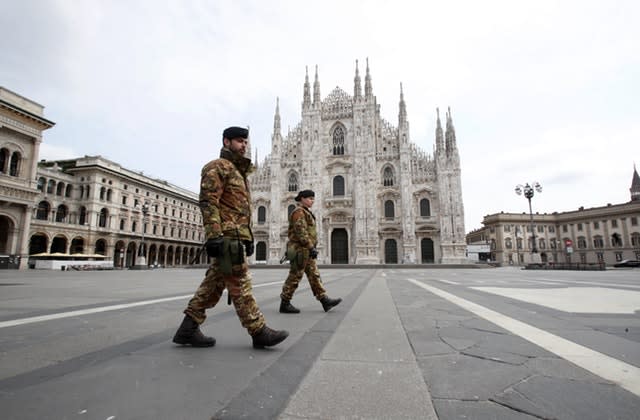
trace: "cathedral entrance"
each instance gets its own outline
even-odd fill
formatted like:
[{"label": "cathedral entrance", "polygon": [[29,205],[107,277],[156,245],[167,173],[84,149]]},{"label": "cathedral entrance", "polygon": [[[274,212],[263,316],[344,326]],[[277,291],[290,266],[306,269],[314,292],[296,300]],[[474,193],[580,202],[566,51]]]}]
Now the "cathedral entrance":
[{"label": "cathedral entrance", "polygon": [[334,229],[331,235],[331,264],[348,264],[348,237],[347,233],[345,229]]},{"label": "cathedral entrance", "polygon": [[265,242],[263,241],[259,241],[256,246],[256,261],[266,261],[267,259],[267,247]]},{"label": "cathedral entrance", "polygon": [[432,239],[428,238],[423,238],[421,241],[421,263],[435,263],[434,248],[434,244]]},{"label": "cathedral entrance", "polygon": [[398,262],[397,243],[395,239],[387,239],[385,242],[385,263],[390,264],[397,264]]}]

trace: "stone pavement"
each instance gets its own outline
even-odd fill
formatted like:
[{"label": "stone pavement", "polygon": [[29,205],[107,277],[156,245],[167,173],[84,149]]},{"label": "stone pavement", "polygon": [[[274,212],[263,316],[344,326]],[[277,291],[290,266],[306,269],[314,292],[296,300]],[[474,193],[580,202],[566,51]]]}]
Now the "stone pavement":
[{"label": "stone pavement", "polygon": [[[279,419],[479,419],[529,420],[538,419],[588,420],[624,419],[638,420],[640,411],[640,400],[635,384],[640,378],[629,377],[634,393],[559,356],[564,349],[547,350],[442,297],[446,289],[488,306],[494,306],[512,322],[517,318],[561,334],[565,331],[592,338],[594,331],[580,323],[561,319],[558,313],[516,301],[492,300],[490,295],[477,294],[433,280],[440,276],[419,271],[377,270],[361,291],[354,291],[354,301],[327,314],[327,318],[343,316],[305,377],[285,399],[285,405],[274,410]],[[255,392],[252,400],[244,400],[243,410],[238,403],[234,410],[222,412],[213,418],[258,418],[263,411],[249,411],[250,401],[257,402],[258,408],[268,404]],[[640,356],[638,342],[619,340],[620,349],[637,366]],[[625,320],[636,329],[640,324],[637,314]],[[431,293],[416,285],[420,283],[434,285],[437,293]],[[601,338],[613,343],[617,339],[602,333]],[[635,374],[637,367],[622,362]]]}]

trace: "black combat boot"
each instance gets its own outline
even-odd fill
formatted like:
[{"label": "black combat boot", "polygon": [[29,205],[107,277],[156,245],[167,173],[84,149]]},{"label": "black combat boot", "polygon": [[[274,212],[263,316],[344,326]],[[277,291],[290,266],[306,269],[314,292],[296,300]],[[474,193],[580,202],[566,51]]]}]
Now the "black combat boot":
[{"label": "black combat boot", "polygon": [[265,326],[252,336],[253,343],[253,347],[257,349],[263,349],[264,347],[268,347],[276,345],[286,339],[289,335],[288,331],[284,330],[274,330],[265,325]]},{"label": "black combat boot", "polygon": [[280,313],[300,313],[300,310],[292,305],[289,301],[282,299],[281,302],[279,310]]},{"label": "black combat boot", "polygon": [[341,298],[333,299],[329,298],[328,296],[324,296],[320,301],[322,305],[325,312],[327,312],[333,307],[338,305],[342,300]]},{"label": "black combat boot", "polygon": [[176,332],[173,338],[173,342],[177,344],[188,345],[195,347],[209,347],[214,346],[216,342],[215,338],[206,336],[200,331],[198,323],[186,314],[179,328]]}]

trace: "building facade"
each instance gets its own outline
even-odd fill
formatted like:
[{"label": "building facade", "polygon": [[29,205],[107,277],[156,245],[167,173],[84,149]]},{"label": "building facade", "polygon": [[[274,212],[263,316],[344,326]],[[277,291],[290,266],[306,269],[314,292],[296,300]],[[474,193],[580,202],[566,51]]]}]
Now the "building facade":
[{"label": "building facade", "polygon": [[32,215],[38,194],[36,182],[37,163],[43,132],[56,124],[44,117],[44,106],[0,86],[0,268],[25,268],[27,264]]},{"label": "building facade", "polygon": [[283,135],[279,107],[276,103],[270,154],[260,164],[251,178],[252,197],[254,201],[254,234],[256,241],[255,261],[276,264],[283,255],[287,239],[288,215],[295,206],[294,198],[300,189],[313,189],[316,195],[313,210],[318,224],[319,262],[335,264],[392,263],[466,263],[465,252],[464,208],[462,199],[460,161],[451,113],[447,110],[444,131],[438,113],[433,156],[425,153],[411,141],[407,111],[401,84],[397,127],[380,117],[380,107],[373,93],[371,73],[367,62],[363,91],[357,61],[352,96],[338,86],[322,100],[317,66],[312,90],[307,71],[303,86],[301,120],[294,129]]},{"label": "building facade", "polygon": [[[585,263],[602,263],[612,265],[624,259],[640,259],[640,177],[634,167],[630,191],[631,201],[624,203],[586,209],[582,207],[575,211],[547,214],[533,214],[533,232],[529,214],[501,213],[484,216],[482,228],[471,232],[466,236],[469,244],[486,243],[490,245],[491,260],[504,264],[524,264],[532,262],[550,263],[554,262]],[[534,235],[539,261],[532,258]]]},{"label": "building facade", "polygon": [[202,216],[198,204],[198,195],[158,179],[154,179],[122,167],[118,164],[98,156],[86,156],[75,159],[39,162],[37,171],[36,194],[29,233],[28,255],[34,255],[44,253],[102,255],[113,261],[114,268],[129,268],[139,265],[173,267],[206,262],[206,253],[198,254],[203,242]]}]

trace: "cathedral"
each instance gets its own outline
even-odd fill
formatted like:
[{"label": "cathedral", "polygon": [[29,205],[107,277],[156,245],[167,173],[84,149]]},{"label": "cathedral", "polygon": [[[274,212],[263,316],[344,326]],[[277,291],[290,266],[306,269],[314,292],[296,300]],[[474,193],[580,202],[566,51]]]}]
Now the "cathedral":
[{"label": "cathedral", "polygon": [[382,118],[373,88],[368,60],[366,64],[363,89],[357,60],[352,95],[338,86],[322,99],[317,66],[312,90],[307,69],[303,87],[301,121],[284,136],[282,132],[279,101],[276,105],[270,154],[260,163],[250,179],[254,210],[253,229],[256,245],[255,261],[259,263],[277,264],[284,253],[287,240],[288,215],[295,207],[294,197],[300,189],[315,190],[315,203],[312,210],[317,220],[319,264],[451,264],[467,262],[460,162],[451,112],[447,110],[442,128],[439,110],[436,114],[435,144],[432,155],[425,152],[412,142],[403,91],[400,84],[398,121],[396,126]]}]

